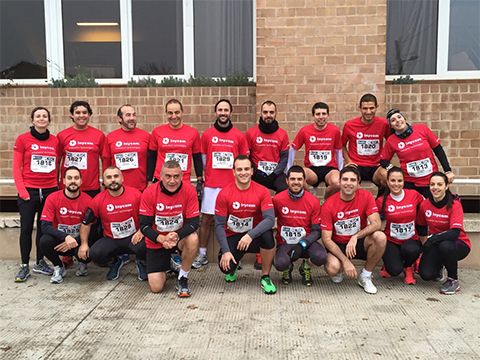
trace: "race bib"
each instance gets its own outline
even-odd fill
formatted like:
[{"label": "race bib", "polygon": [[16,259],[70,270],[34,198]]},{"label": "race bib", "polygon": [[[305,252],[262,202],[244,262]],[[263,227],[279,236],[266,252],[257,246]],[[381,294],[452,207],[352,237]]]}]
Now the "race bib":
[{"label": "race bib", "polygon": [[83,170],[87,169],[87,153],[73,152],[66,151],[65,158],[64,167],[76,166],[79,169]]},{"label": "race bib", "polygon": [[243,218],[239,218],[232,215],[229,215],[229,217],[227,223],[227,227],[232,231],[238,233],[243,233],[248,231],[252,229],[253,227],[253,217]]},{"label": "race bib", "polygon": [[408,174],[413,177],[423,177],[428,175],[432,173],[433,169],[432,164],[429,158],[425,158],[417,161],[410,162],[406,164]]},{"label": "race bib", "polygon": [[414,221],[407,223],[391,223],[390,226],[390,236],[393,238],[401,240],[406,240],[411,238],[415,235]]},{"label": "race bib", "polygon": [[312,165],[313,166],[324,166],[331,162],[332,157],[331,156],[331,151],[327,150],[310,150],[309,153],[309,161]]},{"label": "race bib", "polygon": [[351,236],[359,232],[360,230],[360,217],[358,216],[353,218],[344,220],[338,220],[335,224],[335,230],[337,234],[338,235],[347,236]]},{"label": "race bib", "polygon": [[213,152],[212,157],[212,167],[215,169],[233,169],[233,162],[234,160],[233,153],[229,152]]},{"label": "race bib", "polygon": [[288,244],[297,244],[306,236],[306,232],[304,228],[302,227],[292,227],[282,226],[281,229],[281,238]]},{"label": "race bib", "polygon": [[180,214],[179,215],[168,217],[156,216],[155,218],[155,222],[157,229],[157,231],[162,232],[173,232],[178,230],[182,228],[183,226],[183,216],[184,215]]},{"label": "race bib", "polygon": [[270,175],[274,170],[277,167],[278,163],[272,162],[263,161],[259,161],[258,164],[258,169],[268,175]]},{"label": "race bib", "polygon": [[187,170],[188,162],[188,154],[167,153],[166,153],[165,160],[166,161],[173,160],[177,162],[179,164],[182,171],[186,171]]},{"label": "race bib", "polygon": [[122,153],[116,154],[114,155],[116,166],[121,170],[137,169],[138,167],[138,153],[136,152],[133,152],[129,153]]},{"label": "race bib", "polygon": [[56,169],[56,158],[57,157],[53,156],[32,155],[31,158],[31,162],[30,167],[32,172],[39,173],[49,173],[54,170]]},{"label": "race bib", "polygon": [[70,225],[58,224],[58,230],[59,230],[73,237],[77,237],[79,236],[80,228],[81,224],[80,223],[75,225]]},{"label": "race bib", "polygon": [[112,222],[110,225],[111,231],[113,238],[118,239],[125,238],[132,235],[136,232],[135,223],[133,217],[130,217],[130,218],[122,222]]},{"label": "race bib", "polygon": [[357,153],[360,155],[366,155],[364,156],[371,155],[375,155],[379,153],[379,145],[380,143],[378,139],[376,140],[369,140],[357,139]]}]

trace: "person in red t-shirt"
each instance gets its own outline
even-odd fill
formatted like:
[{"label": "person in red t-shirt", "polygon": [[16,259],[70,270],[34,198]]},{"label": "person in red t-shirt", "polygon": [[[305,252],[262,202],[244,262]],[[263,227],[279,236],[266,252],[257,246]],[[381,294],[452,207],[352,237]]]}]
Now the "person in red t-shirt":
[{"label": "person in red t-shirt", "polygon": [[366,260],[365,266],[358,278],[358,283],[368,293],[374,294],[378,291],[372,282],[372,272],[384,253],[386,245],[386,235],[381,230],[381,221],[375,201],[370,192],[358,188],[360,183],[360,174],[358,168],[350,166],[342,169],[340,173],[340,192],[333,195],[322,205],[321,218],[322,240],[328,252],[325,270],[334,283],[340,283],[343,279],[343,271],[348,277],[357,278],[357,272],[350,259],[359,259]]},{"label": "person in red t-shirt", "polygon": [[[100,174],[99,165],[99,160],[102,155],[105,138],[103,132],[88,125],[93,112],[88,102],[84,101],[75,101],[70,107],[70,112],[72,120],[75,125],[59,132],[57,136],[59,141],[59,171],[63,171],[70,166],[76,166],[82,172],[83,191],[93,197],[100,192],[100,184],[99,180]],[[63,188],[63,183],[60,187]]]},{"label": "person in red t-shirt", "polygon": [[312,116],[313,124],[302,127],[292,143],[289,153],[287,169],[293,164],[296,152],[305,144],[305,156],[304,161],[306,177],[306,190],[309,184],[315,188],[322,182],[326,183],[325,199],[339,191],[339,171],[343,166],[343,160],[341,138],[339,127],[329,123],[329,106],[321,101],[312,106]]},{"label": "person in red t-shirt", "polygon": [[347,121],[344,126],[342,132],[342,145],[344,162],[344,166],[356,166],[360,171],[361,179],[371,181],[379,187],[386,187],[386,170],[379,165],[380,161],[380,157],[383,147],[383,139],[387,139],[390,134],[390,129],[386,119],[375,116],[378,105],[377,98],[372,94],[364,94],[360,100],[359,109],[362,116]]},{"label": "person in red t-shirt", "polygon": [[196,196],[196,189],[188,182],[182,181],[181,165],[174,160],[167,160],[163,165],[160,173],[161,181],[147,188],[142,196],[140,207],[140,229],[146,238],[147,254],[147,267],[148,281],[152,292],[158,293],[163,290],[166,279],[166,271],[170,269],[170,261],[171,255],[177,248],[182,254],[182,261],[177,280],[178,297],[189,297],[191,293],[188,283],[188,274],[197,253],[198,245],[198,236],[195,232],[199,225],[199,211],[198,202],[194,200]]},{"label": "person in red t-shirt", "polygon": [[[103,181],[105,189],[94,198],[87,210],[80,227],[80,234],[81,244],[78,251],[78,256],[84,260],[89,259],[98,264],[103,265],[108,264],[107,280],[118,280],[120,270],[125,261],[119,255],[126,254],[136,254],[137,258],[138,279],[142,281],[147,280],[145,260],[146,260],[146,247],[144,238],[139,228],[139,209],[141,194],[136,188],[122,186],[123,180],[121,171],[116,166],[111,166],[104,170]],[[89,247],[88,240],[92,223],[100,219],[103,227],[104,236],[94,243],[92,247]]]},{"label": "person in red t-shirt", "polygon": [[199,268],[203,265],[208,264],[207,253],[207,246],[211,231],[211,226],[214,220],[215,208],[215,202],[219,192],[224,187],[234,182],[233,167],[234,159],[241,154],[249,155],[248,145],[244,135],[241,131],[233,127],[231,119],[232,110],[232,105],[230,101],[226,99],[220,99],[215,105],[214,109],[216,118],[216,121],[212,127],[204,131],[201,138],[201,149],[205,172],[205,182],[204,195],[201,207],[202,216],[200,230],[200,247],[199,252],[193,264],[193,268]]},{"label": "person in red t-shirt", "polygon": [[123,185],[133,187],[143,192],[147,185],[147,159],[150,137],[149,133],[136,127],[137,123],[135,108],[128,104],[121,106],[117,112],[117,120],[120,124],[121,128],[109,133],[106,137],[102,155],[103,163],[103,167],[106,168],[111,165],[116,165],[122,172],[124,180]]},{"label": "person in red t-shirt", "polygon": [[15,140],[13,155],[13,176],[18,195],[17,201],[20,214],[20,239],[21,263],[20,270],[15,278],[15,282],[25,282],[30,275],[29,260],[32,247],[32,236],[35,214],[38,213],[37,220],[36,246],[37,254],[33,272],[47,275],[51,275],[53,271],[43,259],[43,254],[40,247],[39,242],[42,235],[40,219],[45,200],[52,193],[58,190],[57,168],[56,170],[57,160],[58,142],[57,138],[49,133],[48,129],[51,119],[50,113],[45,107],[35,107],[31,113],[31,123],[30,132],[22,134]]},{"label": "person in red t-shirt", "polygon": [[[92,199],[88,194],[80,191],[82,182],[80,170],[73,165],[65,170],[63,176],[64,190],[58,191],[52,194],[48,197],[43,210],[41,218],[41,224],[43,235],[40,241],[40,245],[44,254],[54,264],[54,272],[49,282],[56,284],[63,282],[63,278],[66,274],[66,270],[60,259],[59,255],[75,256],[79,261],[76,276],[86,276],[88,271],[87,266],[87,262],[78,257],[78,248],[80,244],[79,230],[81,225],[82,220]],[[88,243],[93,243],[96,239],[91,238]]]},{"label": "person in red t-shirt", "polygon": [[220,245],[219,260],[219,266],[222,272],[226,274],[225,278],[226,282],[235,282],[238,263],[246,253],[260,253],[262,258],[262,272],[261,285],[266,294],[274,294],[276,289],[269,276],[275,251],[275,243],[272,230],[275,222],[275,216],[272,202],[269,191],[263,186],[251,181],[253,173],[253,166],[250,158],[246,155],[238,155],[233,162],[234,183],[226,186],[219,192],[215,206],[215,234]]},{"label": "person in red t-shirt", "polygon": [[404,114],[398,109],[391,109],[387,114],[387,119],[392,129],[393,133],[387,140],[381,155],[380,165],[388,170],[393,166],[390,161],[395,154],[398,156],[401,167],[405,174],[405,188],[418,190],[426,199],[430,196],[429,187],[429,181],[430,175],[438,169],[433,153],[437,156],[447,176],[449,183],[453,182],[455,176],[451,169],[446,155],[440,141],[427,126],[423,124],[409,125],[406,121]]},{"label": "person in red t-shirt", "polygon": [[[293,263],[300,258],[310,258],[313,264],[320,266],[325,263],[327,254],[323,246],[318,242],[321,236],[320,221],[320,208],[318,198],[304,190],[305,172],[301,166],[295,165],[288,170],[286,182],[288,186],[288,190],[275,195],[273,199],[274,208],[277,219],[277,231],[276,236],[277,246],[275,258],[275,266],[279,271],[283,271],[282,282],[287,285],[292,282],[292,277]],[[311,286],[313,282],[311,278],[311,270],[304,259],[299,269],[302,279],[302,284],[306,286]]]},{"label": "person in red t-shirt", "polygon": [[384,277],[397,276],[403,271],[405,275],[404,283],[412,285],[416,283],[414,276],[413,265],[418,258],[421,252],[421,246],[416,229],[416,224],[417,208],[424,198],[417,191],[403,188],[404,184],[404,173],[399,167],[392,167],[387,174],[387,183],[388,187],[384,195],[376,200],[377,207],[380,209],[380,213],[386,221],[384,232],[388,240],[383,258],[384,266],[379,273]]},{"label": "person in red t-shirt", "polygon": [[429,187],[431,196],[420,204],[417,219],[418,225],[423,227],[418,230],[423,247],[423,252],[419,266],[419,273],[423,280],[443,280],[443,267],[447,269],[447,279],[440,290],[440,294],[454,294],[460,290],[457,271],[458,261],[464,259],[469,253],[471,249],[471,242],[463,228],[463,209],[459,198],[451,193],[449,189],[449,179],[444,173],[434,172],[430,177]]}]

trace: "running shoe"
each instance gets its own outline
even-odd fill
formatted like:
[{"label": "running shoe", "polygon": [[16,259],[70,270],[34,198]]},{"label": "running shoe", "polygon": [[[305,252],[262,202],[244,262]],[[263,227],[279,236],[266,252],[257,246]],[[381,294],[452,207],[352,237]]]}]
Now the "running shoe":
[{"label": "running shoe", "polygon": [[78,262],[78,264],[76,272],[76,276],[78,277],[82,277],[87,275],[88,273],[88,268],[86,263]]},{"label": "running shoe", "polygon": [[448,277],[444,284],[443,285],[441,290],[440,291],[441,294],[450,295],[450,294],[454,294],[459,291],[460,291],[460,285],[458,280]]},{"label": "running shoe", "polygon": [[358,282],[359,286],[363,287],[365,291],[366,292],[370,294],[374,294],[377,292],[377,288],[374,285],[372,281],[372,276],[365,276],[361,274],[360,274],[358,278]]},{"label": "running shoe", "polygon": [[302,277],[302,284],[306,286],[310,286],[314,283],[313,282],[311,278],[311,269],[308,265],[304,259],[303,262],[299,269],[300,274]]},{"label": "running shoe", "polygon": [[181,278],[177,279],[176,288],[178,291],[178,297],[189,297],[191,296],[191,292],[188,286],[188,278],[187,278],[183,276]]},{"label": "running shoe", "polygon": [[418,274],[419,272],[419,267],[421,255],[420,256],[416,261],[415,261],[413,265],[413,269],[414,273]]},{"label": "running shoe", "polygon": [[55,284],[59,284],[63,282],[63,278],[66,274],[66,270],[63,266],[54,266],[53,274],[50,280],[50,283]]},{"label": "running shoe", "polygon": [[273,283],[271,279],[268,275],[264,275],[261,279],[261,286],[266,294],[275,294],[276,292],[276,288]]},{"label": "running shoe", "polygon": [[225,279],[226,282],[234,282],[236,281],[237,269],[235,269],[235,271],[231,274],[226,274]]},{"label": "running shoe", "polygon": [[182,261],[179,255],[172,255],[170,259],[170,267],[173,272],[178,273],[181,267]]},{"label": "running shoe", "polygon": [[416,279],[415,281],[414,275],[413,264],[412,266],[405,268],[404,269],[404,273],[405,277],[404,280],[405,284],[410,285],[415,285],[416,283]]},{"label": "running shoe", "polygon": [[258,253],[257,252],[255,262],[253,266],[255,270],[261,270],[262,268],[262,262],[261,255]]},{"label": "running shoe", "polygon": [[74,263],[73,257],[71,256],[63,256],[62,259],[63,267],[66,269],[70,268]]},{"label": "running shoe", "polygon": [[283,271],[282,280],[282,282],[286,285],[288,285],[292,283],[292,277],[293,265],[294,264],[290,263],[289,268]]},{"label": "running shoe", "polygon": [[15,282],[25,282],[28,278],[30,275],[30,270],[28,264],[21,264],[20,266],[20,270],[16,276],[15,277]]},{"label": "running shoe", "polygon": [[146,281],[148,277],[147,275],[146,264],[141,262],[138,258],[136,261],[136,266],[139,273],[138,278],[141,281]]},{"label": "running shoe", "polygon": [[438,277],[434,279],[434,281],[443,282],[447,279],[447,276],[445,272],[445,268],[443,265],[439,272],[439,276]]},{"label": "running shoe", "polygon": [[32,270],[33,270],[34,273],[37,273],[47,275],[52,275],[53,271],[43,259],[35,263]]},{"label": "running shoe", "polygon": [[112,264],[108,265],[109,271],[108,269],[107,277],[106,275],[107,280],[115,280],[119,278],[119,273],[121,268],[123,267],[124,263],[121,257],[117,256],[116,259],[116,261]]},{"label": "running shoe", "polygon": [[193,268],[198,269],[203,265],[207,265],[208,263],[208,261],[207,256],[199,252],[195,258],[193,263],[192,266]]},{"label": "running shoe", "polygon": [[337,284],[342,282],[344,277],[344,272],[341,272],[335,275],[331,276],[330,277],[330,278],[333,283],[337,283]]},{"label": "running shoe", "polygon": [[387,270],[385,268],[385,266],[382,266],[381,270],[380,271],[380,275],[385,278],[388,278],[392,276],[387,272]]},{"label": "running shoe", "polygon": [[131,262],[130,255],[128,254],[123,254],[122,256],[121,254],[122,261],[123,259],[124,265],[130,264],[129,263]]}]

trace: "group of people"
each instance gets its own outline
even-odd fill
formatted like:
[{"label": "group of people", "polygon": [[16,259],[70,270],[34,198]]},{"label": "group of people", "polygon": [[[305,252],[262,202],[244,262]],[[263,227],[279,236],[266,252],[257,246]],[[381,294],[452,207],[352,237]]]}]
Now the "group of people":
[{"label": "group of people", "polygon": [[[261,270],[261,286],[266,294],[277,293],[270,275],[272,264],[282,273],[282,284],[291,284],[294,265],[300,258],[299,272],[303,286],[313,285],[310,265],[323,266],[334,284],[343,281],[344,275],[358,279],[358,284],[368,293],[377,293],[371,273],[382,258],[384,265],[379,273],[386,277],[405,273],[405,284],[415,284],[414,265],[418,263],[418,272],[424,280],[443,280],[444,268],[448,272],[440,293],[453,294],[460,289],[457,271],[458,262],[469,254],[471,244],[463,229],[463,210],[459,199],[448,188],[455,178],[439,139],[424,124],[410,125],[401,110],[391,109],[385,119],[376,116],[378,104],[374,94],[364,94],[359,103],[360,117],[347,121],[342,131],[329,122],[329,106],[321,101],[312,107],[312,123],[300,129],[290,146],[289,137],[276,120],[277,108],[273,101],[264,101],[259,122],[244,134],[233,126],[231,119],[233,108],[230,100],[220,99],[214,106],[215,124],[200,135],[196,129],[183,123],[183,105],[178,99],[171,99],[164,105],[168,123],[155,128],[151,134],[137,128],[135,109],[130,105],[122,105],[116,114],[120,128],[107,135],[88,125],[93,110],[86,101],[75,101],[69,109],[74,126],[53,135],[49,133],[50,112],[39,106],[32,111],[30,132],[20,135],[15,142],[13,169],[21,218],[20,244],[22,263],[14,281],[23,282],[30,276],[29,260],[34,217],[37,212],[37,257],[32,272],[50,275],[52,283],[62,283],[66,270],[64,257],[74,256],[78,259],[77,276],[86,276],[89,261],[108,268],[107,279],[116,280],[125,262],[125,254],[135,254],[139,280],[148,280],[152,293],[162,292],[168,271],[178,267],[177,283],[178,297],[191,296],[188,280],[189,270],[208,264],[207,247],[213,225],[220,247],[219,266],[227,282],[235,282],[241,258],[247,253],[257,253],[255,267]],[[376,201],[371,193],[358,187],[363,179],[378,185],[379,193]],[[320,202],[309,190],[324,182],[326,187],[324,199]],[[296,153],[305,145],[304,167],[293,165]],[[357,274],[352,258],[366,260],[361,273]],[[103,166],[103,192],[99,180],[100,158]],[[191,185],[192,163],[196,174],[196,188]],[[393,166],[390,161],[396,153],[401,167]],[[439,172],[433,153],[437,157],[445,172]],[[44,260],[44,256],[53,263],[52,270]],[[386,221],[383,232],[381,217]],[[272,199],[269,189],[276,192]]]}]

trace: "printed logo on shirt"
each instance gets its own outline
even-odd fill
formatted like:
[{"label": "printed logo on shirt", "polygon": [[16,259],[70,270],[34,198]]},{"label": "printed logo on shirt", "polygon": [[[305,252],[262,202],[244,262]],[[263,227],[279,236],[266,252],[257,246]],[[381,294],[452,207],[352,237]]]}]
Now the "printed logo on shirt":
[{"label": "printed logo on shirt", "polygon": [[398,144],[398,148],[401,149],[403,149],[405,147],[405,143],[403,142],[399,142]]},{"label": "printed logo on shirt", "polygon": [[310,136],[309,140],[311,143],[315,142],[316,138],[315,136]]},{"label": "printed logo on shirt", "polygon": [[286,215],[290,213],[290,214],[297,215],[305,215],[307,214],[306,211],[290,209],[286,207],[283,207],[282,209],[282,213]]},{"label": "printed logo on shirt", "polygon": [[343,218],[345,214],[342,212],[338,212],[337,214],[337,218],[340,219],[342,219]]},{"label": "printed logo on shirt", "polygon": [[214,136],[213,138],[212,136],[212,143],[218,143],[218,137]]},{"label": "printed logo on shirt", "polygon": [[70,140],[69,145],[71,146],[75,146],[76,145],[76,141],[74,140]]},{"label": "printed logo on shirt", "polygon": [[39,146],[36,144],[32,144],[31,147],[31,149],[35,151],[39,149]]},{"label": "printed logo on shirt", "polygon": [[62,216],[63,215],[67,214],[67,209],[65,207],[61,207],[63,208],[60,208],[59,212]]},{"label": "printed logo on shirt", "polygon": [[389,205],[387,209],[389,212],[394,212],[395,210],[395,206],[393,205]]},{"label": "printed logo on shirt", "polygon": [[169,139],[167,138],[163,138],[162,142],[164,143],[162,144],[168,144],[169,143]]},{"label": "printed logo on shirt", "polygon": [[117,141],[115,145],[117,147],[121,147],[122,145],[122,141]]},{"label": "printed logo on shirt", "polygon": [[359,139],[363,138],[363,133],[359,132],[357,132],[356,137]]},{"label": "printed logo on shirt", "polygon": [[157,211],[163,211],[165,207],[163,203],[158,203],[156,206]]},{"label": "printed logo on shirt", "polygon": [[256,142],[259,144],[261,144],[263,142],[263,138],[259,136],[259,137],[256,138]]},{"label": "printed logo on shirt", "polygon": [[240,208],[240,203],[238,202],[233,202],[232,206],[234,210],[235,209],[236,210]]},{"label": "printed logo on shirt", "polygon": [[282,209],[281,210],[283,214],[287,215],[289,213],[289,209],[286,207],[282,207]]},{"label": "printed logo on shirt", "polygon": [[432,216],[432,212],[430,210],[426,210],[425,212],[425,216],[429,218]]},{"label": "printed logo on shirt", "polygon": [[107,211],[113,211],[114,210],[114,206],[112,204],[108,204],[106,207]]}]

